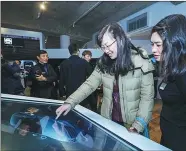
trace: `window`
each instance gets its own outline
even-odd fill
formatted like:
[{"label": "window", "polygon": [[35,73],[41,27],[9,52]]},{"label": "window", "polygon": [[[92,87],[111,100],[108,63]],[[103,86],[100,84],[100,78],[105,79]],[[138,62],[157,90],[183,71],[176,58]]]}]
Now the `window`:
[{"label": "window", "polygon": [[127,27],[127,32],[135,31],[136,30],[144,27],[147,26],[147,13],[145,13],[141,15],[134,18],[130,20],[128,20],[127,25],[128,29]]}]

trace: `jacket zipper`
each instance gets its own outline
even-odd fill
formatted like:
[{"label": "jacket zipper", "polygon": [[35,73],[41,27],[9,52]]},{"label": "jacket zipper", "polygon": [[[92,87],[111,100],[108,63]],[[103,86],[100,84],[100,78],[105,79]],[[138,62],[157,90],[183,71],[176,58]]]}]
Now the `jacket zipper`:
[{"label": "jacket zipper", "polygon": [[124,96],[125,94],[126,96],[126,92],[124,95],[124,92],[125,92],[123,86],[124,88],[123,83],[121,79],[123,78],[120,76],[121,83],[122,89],[122,96],[121,94],[123,101],[123,105],[124,111],[125,121],[123,122],[127,122],[128,121],[127,118],[127,113],[126,108],[127,110],[126,101]]},{"label": "jacket zipper", "polygon": [[[112,115],[113,103],[113,96],[111,101],[109,114],[110,119],[112,119]],[[112,92],[113,94],[113,90],[114,82],[113,80]]]}]

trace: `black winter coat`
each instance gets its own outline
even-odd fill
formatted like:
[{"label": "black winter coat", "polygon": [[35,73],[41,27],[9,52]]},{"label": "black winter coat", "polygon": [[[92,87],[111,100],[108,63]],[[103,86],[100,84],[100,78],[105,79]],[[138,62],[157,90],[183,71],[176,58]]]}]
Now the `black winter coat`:
[{"label": "black winter coat", "polygon": [[1,66],[1,92],[6,94],[10,94],[17,95],[21,93],[23,93],[24,89],[21,83],[20,71],[20,67],[15,63],[14,63],[11,65],[10,63],[4,62]]},{"label": "black winter coat", "polygon": [[92,70],[88,62],[76,55],[72,55],[71,57],[61,63],[60,68],[60,79],[59,83],[60,91],[60,95],[61,97],[65,95],[68,97],[69,96],[78,89],[83,82],[89,77],[92,72]]},{"label": "black winter coat", "polygon": [[[31,96],[35,97],[44,98],[49,98],[53,99],[52,94],[52,92],[54,88],[54,83],[57,79],[57,76],[53,68],[50,64],[43,64],[39,63],[35,65],[32,69],[30,74],[31,74],[30,76],[32,81],[31,92]],[[36,80],[36,74],[43,74],[44,77],[46,77],[47,81],[40,81]],[[45,68],[46,66],[46,70]]]}]

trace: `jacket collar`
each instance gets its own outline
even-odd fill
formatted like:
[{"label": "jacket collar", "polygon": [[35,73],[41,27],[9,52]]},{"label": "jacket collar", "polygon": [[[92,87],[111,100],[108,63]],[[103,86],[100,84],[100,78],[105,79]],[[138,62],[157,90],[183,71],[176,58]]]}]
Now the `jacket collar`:
[{"label": "jacket collar", "polygon": [[139,48],[140,54],[135,50],[132,49],[131,52],[132,52],[132,56],[131,58],[133,62],[135,69],[137,68],[141,68],[144,73],[151,71],[155,70],[154,69],[154,67],[152,63],[149,59],[147,51],[145,49]]},{"label": "jacket collar", "polygon": [[38,65],[43,66],[47,65],[49,63],[44,63],[38,62]]},{"label": "jacket collar", "polygon": [[69,58],[69,59],[72,58],[81,58],[77,55],[71,55]]}]

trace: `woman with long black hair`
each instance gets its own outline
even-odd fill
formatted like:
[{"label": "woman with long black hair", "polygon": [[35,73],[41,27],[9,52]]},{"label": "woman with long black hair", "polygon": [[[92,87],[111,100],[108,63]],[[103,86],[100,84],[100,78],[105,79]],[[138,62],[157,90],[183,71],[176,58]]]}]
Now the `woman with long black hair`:
[{"label": "woman with long black hair", "polygon": [[185,16],[176,14],[177,15],[171,15],[166,17],[159,22],[153,27],[151,36],[152,50],[154,54],[155,59],[159,62],[160,75],[163,79],[159,86],[159,92],[163,102],[162,110],[160,118],[160,126],[162,133],[161,144],[175,151],[179,151],[186,150],[186,18]]}]

